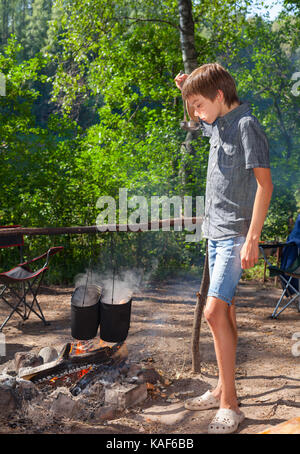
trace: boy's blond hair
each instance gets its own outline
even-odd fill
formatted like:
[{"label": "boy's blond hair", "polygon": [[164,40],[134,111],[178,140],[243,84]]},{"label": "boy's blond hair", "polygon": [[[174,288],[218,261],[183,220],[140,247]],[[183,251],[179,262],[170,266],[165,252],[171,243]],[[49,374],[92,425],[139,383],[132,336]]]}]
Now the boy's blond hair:
[{"label": "boy's blond hair", "polygon": [[194,70],[187,78],[184,83],[182,91],[182,96],[186,101],[190,96],[199,94],[213,101],[214,101],[219,89],[223,91],[225,104],[229,107],[236,102],[240,102],[237,94],[235,82],[233,78],[227,70],[217,63],[208,63],[210,64],[205,64]]}]

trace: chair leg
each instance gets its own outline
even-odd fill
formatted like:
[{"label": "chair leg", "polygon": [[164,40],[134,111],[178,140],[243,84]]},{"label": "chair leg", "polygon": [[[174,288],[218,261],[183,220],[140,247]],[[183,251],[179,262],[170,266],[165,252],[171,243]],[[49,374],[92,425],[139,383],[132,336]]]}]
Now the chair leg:
[{"label": "chair leg", "polygon": [[23,298],[18,295],[17,296],[19,300],[19,302],[15,305],[11,304],[1,293],[1,298],[6,304],[12,308],[14,312],[15,312],[24,320],[25,320],[25,316],[21,311],[19,307],[20,305],[21,307],[22,299]]},{"label": "chair leg", "polygon": [[21,306],[23,301],[23,295],[21,298],[19,294],[18,294],[12,289],[10,287],[10,290],[18,299],[19,300],[16,305],[11,304],[3,295],[7,287],[5,286],[2,290],[0,294],[1,299],[10,307],[12,308],[12,310],[1,325],[0,328],[0,332],[2,332],[3,328],[14,314],[16,312],[24,321],[25,319],[25,314],[22,313],[20,309]]},{"label": "chair leg", "polygon": [[20,300],[18,304],[14,307],[8,302],[5,300],[9,306],[13,309],[2,324],[1,324],[0,328],[0,332],[2,332],[2,330],[7,323],[14,314],[15,312],[18,313],[23,320],[25,320],[24,317],[19,310],[19,306],[21,305],[22,301]]},{"label": "chair leg", "polygon": [[[29,309],[28,315],[27,316],[27,320],[29,317],[31,312],[35,313],[43,322],[45,326],[49,326],[51,324],[45,318],[42,309],[39,304],[37,299],[37,295],[41,284],[42,279],[43,275],[39,281],[37,287],[34,292],[33,285],[32,287],[28,281],[28,286],[33,296],[33,300],[29,306],[27,302],[26,305]],[[39,311],[39,313],[33,308],[34,304],[36,305]]]},{"label": "chair leg", "polygon": [[286,283],[286,285],[282,293],[280,298],[277,303],[273,312],[271,316],[272,318],[276,318],[278,314],[276,314],[277,310],[279,307],[284,296],[287,291],[289,282],[290,282],[291,278],[291,276],[287,282],[283,276],[282,278]]},{"label": "chair leg", "polygon": [[292,298],[291,298],[287,304],[277,313],[275,318],[277,318],[281,312],[289,306],[295,299],[299,297],[299,295],[297,294]]},{"label": "chair leg", "polygon": [[[286,283],[286,285],[279,300],[278,301],[274,310],[271,316],[273,318],[277,318],[283,310],[287,308],[296,298],[300,297],[300,292],[297,290],[295,288],[290,282],[293,276],[289,277],[288,282],[282,275],[281,277]],[[290,299],[286,305],[282,307],[280,311],[278,313],[277,311],[284,296],[288,288],[289,287],[295,291],[296,293],[296,295],[292,298]]]},{"label": "chair leg", "polygon": [[1,333],[3,329],[14,313],[14,311],[12,311],[7,317],[0,327],[0,331]]},{"label": "chair leg", "polygon": [[[46,319],[44,315],[41,307],[38,302],[37,297],[40,286],[43,278],[43,274],[37,277],[33,280],[32,285],[28,280],[27,286],[23,283],[22,295],[18,294],[11,286],[10,290],[14,295],[18,301],[16,305],[12,305],[3,295],[4,290],[0,293],[0,297],[13,309],[5,320],[0,327],[0,333],[4,327],[10,319],[14,314],[16,312],[24,321],[28,319],[32,311],[42,322],[43,322],[45,326],[49,326],[51,324]],[[33,297],[31,303],[27,303],[26,298],[30,291]],[[34,290],[34,286],[37,280],[39,279],[36,287]],[[21,312],[20,308],[23,308],[23,313]],[[34,309],[36,305],[37,310]]]}]

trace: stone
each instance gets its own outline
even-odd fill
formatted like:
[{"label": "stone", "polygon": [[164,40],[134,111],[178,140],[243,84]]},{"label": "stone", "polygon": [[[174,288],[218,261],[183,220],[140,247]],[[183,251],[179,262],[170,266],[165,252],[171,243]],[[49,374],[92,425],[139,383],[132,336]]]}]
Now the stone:
[{"label": "stone", "polygon": [[147,398],[147,387],[146,383],[138,384],[131,384],[121,385],[117,383],[106,387],[105,392],[105,404],[114,406],[119,409],[125,409],[133,406],[143,401]]},{"label": "stone", "polygon": [[0,376],[0,385],[6,385],[10,387],[11,388],[15,388],[17,381],[16,377],[14,377],[8,374],[4,373],[3,372]]},{"label": "stone", "polygon": [[46,363],[53,361],[58,358],[58,353],[56,349],[53,347],[45,347],[41,349],[39,353],[39,356],[43,358],[43,362]]},{"label": "stone", "polygon": [[35,384],[28,380],[24,380],[19,378],[17,379],[16,390],[17,392],[19,397],[26,401],[29,401],[39,396],[40,393],[38,389]]},{"label": "stone", "polygon": [[7,417],[12,413],[14,412],[17,407],[17,403],[14,391],[13,390],[9,385],[1,384],[0,387],[0,417]]},{"label": "stone", "polygon": [[15,363],[14,359],[13,359],[6,362],[0,366],[0,374],[7,374],[11,376],[15,376],[17,375],[15,371]]},{"label": "stone", "polygon": [[76,416],[79,412],[79,405],[77,401],[75,401],[70,397],[63,393],[58,393],[57,397],[53,402],[51,406],[51,413],[57,417],[65,417],[72,418]]},{"label": "stone", "polygon": [[35,367],[43,364],[43,358],[33,353],[27,352],[17,352],[15,355],[15,368],[16,372],[18,372],[20,368],[33,367]]},{"label": "stone", "polygon": [[98,421],[102,421],[109,420],[115,418],[117,414],[117,410],[116,407],[107,405],[104,405],[104,406],[97,408],[94,413],[94,419],[96,419]]}]

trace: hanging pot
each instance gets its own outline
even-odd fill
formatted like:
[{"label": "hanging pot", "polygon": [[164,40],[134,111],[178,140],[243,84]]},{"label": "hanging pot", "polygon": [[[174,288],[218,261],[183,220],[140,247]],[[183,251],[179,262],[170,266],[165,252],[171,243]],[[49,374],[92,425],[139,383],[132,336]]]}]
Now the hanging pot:
[{"label": "hanging pot", "polygon": [[100,301],[100,338],[107,342],[123,342],[127,337],[130,326],[131,309],[132,297],[128,300],[123,300],[118,304],[111,304]]},{"label": "hanging pot", "polygon": [[75,289],[71,299],[71,329],[72,337],[78,340],[89,340],[94,338],[97,334],[98,327],[100,322],[100,299],[102,290],[101,287],[94,285],[81,285]]}]

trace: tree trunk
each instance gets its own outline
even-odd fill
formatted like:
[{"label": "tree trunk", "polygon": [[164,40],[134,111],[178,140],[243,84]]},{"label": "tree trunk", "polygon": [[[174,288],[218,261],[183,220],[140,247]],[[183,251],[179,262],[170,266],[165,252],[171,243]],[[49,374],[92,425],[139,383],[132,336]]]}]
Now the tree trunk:
[{"label": "tree trunk", "polygon": [[9,6],[7,0],[2,0],[2,44],[6,44],[8,39],[8,30],[9,12]]},{"label": "tree trunk", "polygon": [[192,4],[191,0],[178,0],[179,15],[180,33],[180,42],[185,73],[189,74],[195,69],[196,69],[198,65],[196,48],[195,47],[194,22],[192,12]]},{"label": "tree trunk", "polygon": [[[198,67],[197,54],[195,44],[194,27],[194,23],[192,11],[192,0],[178,0],[180,35],[180,43],[185,74],[189,74]],[[180,172],[181,182],[184,187],[188,181],[191,174],[191,171],[187,168],[185,164],[189,155],[194,155],[195,151],[192,145],[192,141],[197,139],[202,131],[198,131],[188,132],[185,141],[181,147],[181,153],[182,157],[181,162],[181,168]]]},{"label": "tree trunk", "polygon": [[[178,0],[180,31],[180,43],[185,74],[189,74],[198,67],[197,54],[195,45],[194,24],[192,9],[192,0]],[[194,319],[192,337],[192,366],[193,372],[200,372],[201,366],[200,348],[199,347],[201,322],[203,310],[207,295],[209,283],[208,256],[207,249],[207,239],[206,246],[205,261],[200,289],[197,293],[197,301],[194,314]],[[187,168],[185,164],[188,156],[194,154],[194,149],[192,145],[192,141],[200,137],[201,130],[188,132],[185,141],[181,147],[182,160],[181,161],[181,170],[180,175],[183,188],[188,181],[190,172]]]}]

